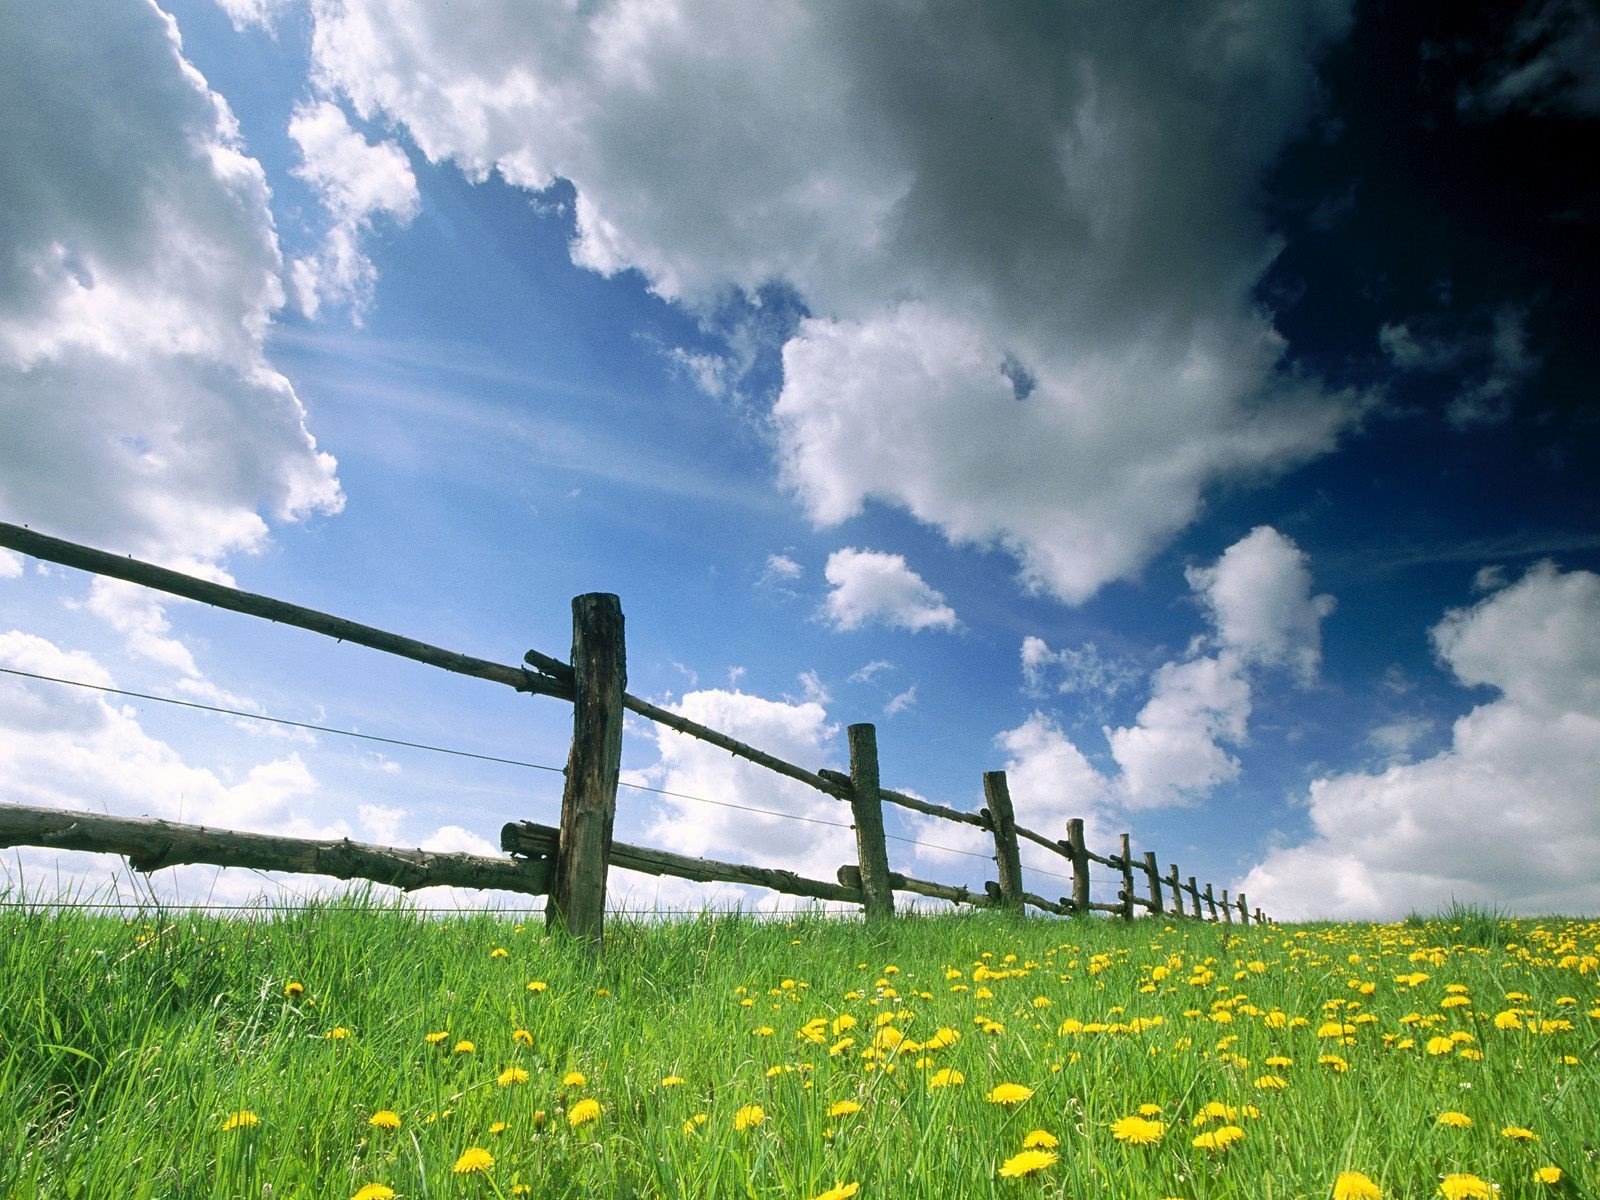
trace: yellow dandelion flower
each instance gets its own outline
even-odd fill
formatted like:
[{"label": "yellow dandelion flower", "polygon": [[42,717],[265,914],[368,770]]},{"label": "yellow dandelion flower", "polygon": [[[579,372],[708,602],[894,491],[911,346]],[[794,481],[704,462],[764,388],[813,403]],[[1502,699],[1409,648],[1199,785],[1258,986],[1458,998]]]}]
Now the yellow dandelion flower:
[{"label": "yellow dandelion flower", "polygon": [[1447,1200],[1493,1200],[1493,1190],[1490,1184],[1476,1175],[1468,1174],[1448,1174],[1442,1178],[1438,1192]]},{"label": "yellow dandelion flower", "polygon": [[734,1126],[737,1131],[745,1131],[760,1125],[767,1120],[767,1116],[763,1108],[757,1105],[742,1106],[734,1115]]},{"label": "yellow dandelion flower", "polygon": [[293,999],[302,996],[305,990],[304,986],[301,982],[291,980],[284,985],[284,996],[289,999]]},{"label": "yellow dandelion flower", "polygon": [[519,1067],[508,1067],[497,1076],[497,1084],[502,1087],[528,1083],[530,1079],[530,1074],[526,1069]]},{"label": "yellow dandelion flower", "polygon": [[813,1200],[847,1200],[858,1193],[860,1184],[856,1182],[851,1182],[847,1184],[839,1184],[832,1188],[826,1190],[816,1196]]},{"label": "yellow dandelion flower", "polygon": [[683,1085],[685,1081],[682,1076],[670,1075],[663,1078],[660,1085],[664,1088],[670,1088]]},{"label": "yellow dandelion flower", "polygon": [[707,1113],[701,1112],[694,1114],[683,1123],[683,1132],[686,1134],[694,1134],[698,1128],[706,1123],[708,1119]]},{"label": "yellow dandelion flower", "polygon": [[1456,1044],[1452,1038],[1445,1036],[1435,1036],[1429,1038],[1425,1046],[1426,1052],[1430,1055],[1440,1055],[1449,1054],[1454,1051]]},{"label": "yellow dandelion flower", "polygon": [[577,1101],[569,1110],[567,1119],[570,1127],[575,1128],[598,1120],[602,1112],[602,1107],[598,1101],[592,1098],[588,1098]]},{"label": "yellow dandelion flower", "polygon": [[1245,1136],[1245,1131],[1237,1125],[1224,1125],[1197,1135],[1192,1139],[1192,1143],[1196,1148],[1220,1151],[1226,1150]]},{"label": "yellow dandelion flower", "polygon": [[1558,1166],[1546,1165],[1535,1169],[1532,1176],[1532,1182],[1554,1186],[1559,1184],[1564,1174]]},{"label": "yellow dandelion flower", "polygon": [[539,980],[535,980],[527,983],[526,988],[529,992],[538,993],[544,992],[548,989],[548,985],[545,981]]},{"label": "yellow dandelion flower", "polygon": [[1163,1110],[1161,1105],[1153,1103],[1140,1104],[1136,1110],[1137,1114],[1143,1117],[1149,1118],[1157,1116],[1161,1114]]},{"label": "yellow dandelion flower", "polygon": [[350,1200],[394,1200],[396,1193],[393,1189],[385,1185],[376,1183],[371,1183],[360,1187]]},{"label": "yellow dandelion flower", "polygon": [[828,1115],[835,1118],[854,1114],[860,1112],[862,1106],[857,1101],[847,1099],[836,1102],[829,1108]]},{"label": "yellow dandelion flower", "polygon": [[1046,1169],[1058,1162],[1058,1155],[1052,1151],[1044,1149],[1026,1149],[1006,1160],[998,1170],[999,1176],[1007,1178],[1022,1178]]},{"label": "yellow dandelion flower", "polygon": [[1508,1126],[1501,1129],[1501,1136],[1510,1140],[1523,1141],[1540,1141],[1540,1136],[1530,1129],[1524,1127]]},{"label": "yellow dandelion flower", "polygon": [[1349,1067],[1348,1061],[1340,1055],[1327,1054],[1318,1056],[1318,1064],[1329,1066],[1336,1073],[1343,1073],[1348,1071]]},{"label": "yellow dandelion flower", "polygon": [[324,1038],[328,1040],[344,1040],[350,1036],[350,1032],[346,1027],[340,1026],[325,1032]]},{"label": "yellow dandelion flower", "polygon": [[585,1075],[577,1071],[573,1071],[566,1074],[563,1078],[563,1086],[568,1087],[584,1087],[588,1083]]},{"label": "yellow dandelion flower", "polygon": [[965,1078],[962,1072],[949,1068],[944,1068],[934,1073],[929,1079],[928,1085],[930,1089],[934,1089],[957,1086],[963,1083]]},{"label": "yellow dandelion flower", "polygon": [[1287,1088],[1288,1084],[1284,1078],[1276,1075],[1267,1074],[1257,1078],[1252,1082],[1255,1088],[1261,1090],[1281,1090]]},{"label": "yellow dandelion flower", "polygon": [[436,1045],[441,1043],[449,1037],[448,1031],[433,1031],[425,1035],[425,1040],[430,1044]]},{"label": "yellow dandelion flower", "polygon": [[1364,1173],[1351,1171],[1339,1172],[1333,1187],[1333,1200],[1380,1200],[1381,1192],[1380,1186]]},{"label": "yellow dandelion flower", "polygon": [[1523,1029],[1523,1023],[1519,1012],[1513,1008],[1496,1013],[1492,1021],[1497,1029],[1507,1030]]},{"label": "yellow dandelion flower", "polygon": [[452,1051],[457,1054],[470,1054],[475,1052],[475,1044],[469,1040],[462,1039],[457,1042]]},{"label": "yellow dandelion flower", "polygon": [[1465,1129],[1472,1127],[1473,1121],[1471,1117],[1459,1111],[1450,1110],[1441,1113],[1437,1119],[1437,1123],[1448,1127]]},{"label": "yellow dandelion flower", "polygon": [[504,1121],[495,1121],[489,1127],[488,1132],[492,1135],[498,1135],[504,1132],[509,1128],[509,1124]]},{"label": "yellow dandelion flower", "polygon": [[534,1043],[533,1035],[527,1030],[519,1028],[513,1031],[512,1038],[514,1044],[524,1047],[532,1047]]},{"label": "yellow dandelion flower", "polygon": [[1009,1107],[1023,1103],[1034,1094],[1032,1089],[1020,1084],[1010,1083],[1003,1083],[998,1085],[988,1093],[987,1098],[990,1102]]},{"label": "yellow dandelion flower", "polygon": [[229,1131],[254,1127],[260,1123],[260,1118],[252,1111],[247,1109],[237,1111],[228,1116],[221,1126],[221,1131]]},{"label": "yellow dandelion flower", "polygon": [[1167,1127],[1165,1123],[1138,1116],[1128,1116],[1111,1123],[1110,1127],[1113,1137],[1117,1140],[1136,1145],[1149,1145],[1160,1141],[1164,1135]]},{"label": "yellow dandelion flower", "polygon": [[1056,1149],[1059,1145],[1059,1139],[1046,1130],[1036,1129],[1027,1134],[1024,1138],[1022,1144],[1024,1149]]},{"label": "yellow dandelion flower", "polygon": [[370,1127],[391,1130],[401,1128],[401,1118],[394,1110],[384,1109],[373,1113],[368,1122]]},{"label": "yellow dandelion flower", "polygon": [[469,1147],[460,1155],[453,1168],[454,1174],[467,1174],[486,1173],[494,1166],[494,1160],[491,1154],[485,1149],[477,1147]]}]

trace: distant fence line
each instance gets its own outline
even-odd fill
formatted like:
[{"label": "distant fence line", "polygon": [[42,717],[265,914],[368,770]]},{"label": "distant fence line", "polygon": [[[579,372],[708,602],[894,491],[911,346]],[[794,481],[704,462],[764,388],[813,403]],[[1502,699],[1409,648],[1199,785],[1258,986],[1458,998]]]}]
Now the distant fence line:
[{"label": "distant fence line", "polygon": [[[893,915],[895,891],[1021,915],[1029,907],[1068,917],[1104,912],[1132,922],[1137,912],[1245,924],[1270,920],[1245,899],[1183,877],[1175,863],[1162,875],[1153,851],[1135,857],[1125,832],[1116,853],[1101,855],[1086,848],[1082,819],[1070,819],[1060,840],[1017,824],[1004,770],[983,774],[984,808],[967,813],[880,786],[875,726],[848,726],[850,771],[809,770],[627,693],[623,613],[616,595],[590,592],[572,600],[573,640],[570,662],[529,649],[518,667],[475,658],[287,602],[204,580],[0,522],[0,547],[326,636],[573,704],[574,722],[558,829],[529,822],[508,822],[500,835],[506,858],[239,832],[166,821],[0,804],[0,847],[21,845],[121,854],[141,873],[192,862],[367,880],[404,889],[449,885],[546,896],[547,922],[598,949],[603,926],[608,871],[611,866],[695,881],[753,885],[796,896],[860,906],[874,925]],[[624,710],[713,745],[851,806],[858,862],[839,867],[834,881],[809,879],[787,870],[715,861],[613,842]],[[889,867],[883,817],[883,803],[991,833],[997,877],[980,891],[916,878]],[[1072,894],[1052,900],[1024,889],[1018,842],[1027,841],[1067,860],[1071,867]],[[1090,864],[1101,864],[1121,876],[1115,902],[1092,900]]]}]

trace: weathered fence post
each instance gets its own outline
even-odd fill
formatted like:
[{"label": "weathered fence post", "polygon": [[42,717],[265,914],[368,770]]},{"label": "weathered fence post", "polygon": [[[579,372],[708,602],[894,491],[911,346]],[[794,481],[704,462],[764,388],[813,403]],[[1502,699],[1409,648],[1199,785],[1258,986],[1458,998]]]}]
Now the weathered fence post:
[{"label": "weathered fence post", "polygon": [[608,865],[614,824],[623,721],[622,699],[626,684],[624,621],[618,596],[606,593],[590,593],[573,598],[574,735],[566,769],[557,856],[547,907],[547,928],[562,928],[598,952],[602,936]]},{"label": "weathered fence post", "polygon": [[1161,881],[1154,851],[1147,851],[1144,855],[1144,867],[1152,900],[1151,915],[1163,915],[1164,911]]},{"label": "weathered fence post", "polygon": [[1228,894],[1228,889],[1225,888],[1221,890],[1221,912],[1224,923],[1230,925],[1233,923],[1232,914],[1232,909]]},{"label": "weathered fence post", "polygon": [[850,725],[847,730],[850,755],[851,800],[853,813],[866,921],[874,924],[893,917],[893,895],[890,883],[882,810],[875,726],[869,723]]},{"label": "weathered fence post", "polygon": [[1173,896],[1172,910],[1173,914],[1180,917],[1185,915],[1182,886],[1178,866],[1174,864],[1169,864],[1169,872],[1167,879]]},{"label": "weathered fence post", "polygon": [[1005,771],[991,771],[983,774],[983,785],[989,818],[995,842],[1001,901],[1004,908],[1015,914],[1022,914],[1025,910],[1022,877],[1013,809]]},{"label": "weathered fence post", "polygon": [[1213,891],[1213,885],[1209,882],[1204,890],[1204,899],[1209,912],[1209,918],[1214,922],[1219,920],[1216,901]]},{"label": "weathered fence post", "polygon": [[1084,824],[1082,818],[1070,818],[1067,823],[1067,843],[1071,857],[1073,874],[1072,907],[1074,917],[1087,917],[1090,913],[1090,888],[1089,865],[1084,834]]},{"label": "weathered fence post", "polygon": [[1197,885],[1196,877],[1190,875],[1188,879],[1187,890],[1191,896],[1193,907],[1193,917],[1202,918],[1201,895]]},{"label": "weathered fence post", "polygon": [[1264,916],[1258,906],[1255,910],[1254,915],[1255,922],[1259,924],[1265,924],[1270,922]]},{"label": "weathered fence post", "polygon": [[1240,915],[1241,923],[1247,926],[1250,924],[1250,916],[1245,894],[1242,891],[1237,895],[1236,902]]},{"label": "weathered fence post", "polygon": [[1120,856],[1121,872],[1123,877],[1122,900],[1122,916],[1125,921],[1132,922],[1135,916],[1133,873],[1131,859],[1130,836],[1127,832],[1120,835],[1121,852]]}]

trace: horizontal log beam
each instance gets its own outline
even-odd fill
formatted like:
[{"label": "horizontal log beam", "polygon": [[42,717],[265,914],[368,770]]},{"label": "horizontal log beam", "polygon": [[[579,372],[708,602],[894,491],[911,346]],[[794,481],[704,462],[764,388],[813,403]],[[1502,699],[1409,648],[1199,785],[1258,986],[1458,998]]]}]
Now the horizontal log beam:
[{"label": "horizontal log beam", "polygon": [[145,562],[44,535],[16,525],[0,522],[0,546],[51,562],[144,586],[205,604],[288,625],[431,665],[454,673],[489,680],[520,690],[571,699],[571,685],[518,668],[465,655],[312,609],[208,581]]},{"label": "horizontal log beam", "polygon": [[[610,849],[609,866],[703,882],[721,882],[764,887],[783,893],[859,905],[864,901],[860,889],[807,878],[786,870],[763,868],[679,855],[668,851],[639,847],[613,841]],[[501,835],[501,847],[511,853],[533,856],[554,856],[560,830],[531,822],[516,822],[504,825]]]},{"label": "horizontal log beam", "polygon": [[1021,825],[1015,825],[1015,832],[1019,837],[1024,838],[1071,860],[1071,850],[1063,841],[1051,839]]},{"label": "horizontal log beam", "polygon": [[[968,813],[880,787],[879,794],[882,801],[942,819],[971,825],[986,830],[990,827],[987,817],[981,813]],[[822,767],[817,773],[827,783],[843,787],[848,786],[850,778],[847,774]]]},{"label": "horizontal log beam", "polygon": [[0,803],[0,847],[27,846],[125,855],[136,870],[147,873],[173,866],[197,863],[367,880],[406,890],[445,885],[542,895],[548,892],[550,864],[545,857],[524,862],[459,853],[440,853],[359,843],[344,839],[305,839],[225,830],[147,818],[123,818],[83,812]]},{"label": "horizontal log beam", "polygon": [[1072,912],[1071,903],[1064,898],[1059,903],[1047,900],[1030,892],[1023,892],[1025,903],[1057,915],[1070,916]]},{"label": "horizontal log beam", "polygon": [[[943,900],[983,907],[994,907],[995,901],[988,893],[976,893],[963,886],[952,886],[919,879],[891,871],[888,876],[891,889]],[[860,878],[859,867],[851,865],[839,868],[838,879],[842,885],[852,888],[858,887]]]}]

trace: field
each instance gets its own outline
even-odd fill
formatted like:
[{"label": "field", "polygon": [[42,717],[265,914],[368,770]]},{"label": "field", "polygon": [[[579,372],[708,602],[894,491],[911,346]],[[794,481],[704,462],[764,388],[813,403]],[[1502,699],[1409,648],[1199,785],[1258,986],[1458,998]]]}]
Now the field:
[{"label": "field", "polygon": [[599,965],[529,923],[484,915],[439,920],[358,900],[259,918],[0,911],[0,1195],[57,1198],[693,1197],[965,1200],[970,1197],[1289,1198],[1600,1196],[1600,922],[1508,921],[1470,912],[1394,925],[1225,927],[1195,922],[1005,921],[991,915],[903,917],[882,933],[825,918],[708,917],[673,923],[612,923]]}]

